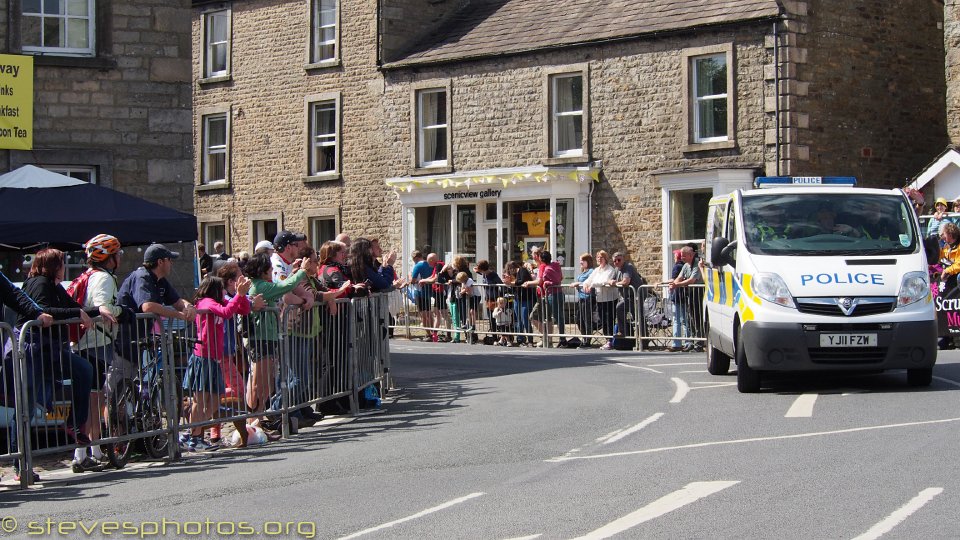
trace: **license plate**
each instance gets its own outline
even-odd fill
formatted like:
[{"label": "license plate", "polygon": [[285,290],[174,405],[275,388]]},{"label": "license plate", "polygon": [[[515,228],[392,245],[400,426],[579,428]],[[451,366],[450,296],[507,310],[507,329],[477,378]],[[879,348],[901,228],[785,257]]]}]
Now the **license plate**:
[{"label": "license plate", "polygon": [[820,334],[820,347],[877,347],[877,334]]}]

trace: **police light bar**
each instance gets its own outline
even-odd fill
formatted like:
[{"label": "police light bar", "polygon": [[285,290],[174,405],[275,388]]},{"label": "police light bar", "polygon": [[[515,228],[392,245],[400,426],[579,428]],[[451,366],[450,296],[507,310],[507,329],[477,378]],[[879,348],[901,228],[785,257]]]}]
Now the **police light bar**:
[{"label": "police light bar", "polygon": [[800,176],[796,177],[784,176],[777,176],[775,177],[759,177],[755,179],[755,188],[762,188],[786,187],[797,186],[820,186],[843,187],[854,187],[857,180],[853,177],[838,177]]}]

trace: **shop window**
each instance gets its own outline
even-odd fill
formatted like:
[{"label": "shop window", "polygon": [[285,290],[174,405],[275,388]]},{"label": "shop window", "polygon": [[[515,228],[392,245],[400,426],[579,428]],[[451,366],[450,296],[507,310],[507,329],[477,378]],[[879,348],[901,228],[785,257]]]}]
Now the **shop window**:
[{"label": "shop window", "polygon": [[547,250],[549,245],[550,209],[549,200],[533,200],[531,201],[514,201],[507,203],[507,214],[510,225],[510,237],[507,242],[510,249],[510,259],[523,262],[530,259],[530,249],[535,246]]},{"label": "shop window", "polygon": [[573,252],[574,228],[574,211],[575,205],[572,199],[556,200],[556,223],[555,227],[556,239],[556,248],[555,259],[560,263],[562,267],[576,267],[579,254]]},{"label": "shop window", "polygon": [[457,245],[459,254],[474,262],[476,261],[477,245],[476,206],[472,205],[457,205],[457,226],[458,240]]},{"label": "shop window", "polygon": [[452,260],[450,231],[451,233],[451,207],[445,206],[422,207],[414,209],[415,217],[414,248],[420,250],[425,254],[436,253],[443,259],[447,261]]},{"label": "shop window", "polygon": [[671,252],[691,242],[697,246],[698,251],[702,253],[702,245],[706,228],[710,200],[712,196],[712,190],[707,189],[699,190],[680,190],[670,192],[670,220],[669,235]]}]

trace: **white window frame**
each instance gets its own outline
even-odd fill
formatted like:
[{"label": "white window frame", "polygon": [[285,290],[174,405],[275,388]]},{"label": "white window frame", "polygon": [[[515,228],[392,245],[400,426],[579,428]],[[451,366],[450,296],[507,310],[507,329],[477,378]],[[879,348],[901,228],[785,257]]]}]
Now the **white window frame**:
[{"label": "white window frame", "polygon": [[[341,165],[340,154],[340,131],[341,127],[340,98],[338,93],[307,97],[307,119],[309,138],[307,146],[307,177],[324,177],[334,175],[339,175]],[[329,107],[334,113],[334,133],[318,133],[319,124],[315,121],[318,107]],[[332,169],[319,170],[318,165],[319,149],[325,147],[333,147],[334,157],[334,165]]]},{"label": "white window frame", "polygon": [[324,208],[305,212],[307,223],[308,238],[311,242],[312,247],[318,251],[324,242],[332,240],[335,238],[321,238],[319,232],[319,224],[323,221],[333,221],[334,237],[339,230],[339,220],[334,209]]},{"label": "white window frame", "polygon": [[216,220],[214,221],[204,221],[200,223],[201,233],[201,241],[206,246],[208,254],[213,254],[213,245],[216,241],[210,238],[210,229],[214,227],[223,227],[224,235],[223,241],[225,246],[225,252],[229,254],[230,250],[229,231],[227,223],[225,220]]},{"label": "white window frame", "polygon": [[[700,114],[701,110],[700,106],[702,103],[720,101],[727,102],[730,88],[728,86],[725,92],[718,94],[698,95],[697,91],[699,75],[699,62],[703,60],[718,59],[724,63],[728,72],[732,68],[727,62],[727,56],[722,53],[718,54],[704,55],[691,58],[691,90],[693,110],[692,112],[693,120],[694,143],[707,143],[727,141],[729,138],[729,130],[726,135],[713,137],[700,137],[700,131],[702,119]],[[728,120],[731,113],[729,105],[727,110]]]},{"label": "white window frame", "polygon": [[[203,42],[202,79],[224,78],[230,76],[231,62],[231,41],[232,25],[231,10],[224,9],[215,11],[206,12],[202,14],[202,35]],[[214,27],[213,20],[217,18],[223,18],[223,23],[226,28],[226,38],[222,41],[214,41],[213,35]],[[213,64],[216,58],[214,48],[219,45],[225,47],[226,51],[223,69],[215,70]]]},{"label": "white window frame", "polygon": [[[340,55],[340,21],[339,12],[340,4],[339,0],[309,0],[311,4],[311,39],[309,57],[309,64],[324,64],[337,62]],[[322,25],[323,12],[333,13],[333,24]],[[321,53],[323,46],[333,45],[333,54],[328,57],[322,57]],[[326,40],[321,40],[324,30],[333,28],[333,38]],[[326,2],[328,9],[323,9]]]},{"label": "white window frame", "polygon": [[55,47],[40,45],[22,45],[21,48],[24,53],[33,54],[51,54],[65,56],[96,56],[96,0],[87,0],[87,15],[55,14],[42,14],[43,4],[41,0],[41,13],[28,13],[21,7],[21,31],[27,20],[31,18],[40,18],[41,42],[43,41],[44,24],[42,19],[51,18],[61,19],[61,33],[62,43],[67,43],[66,35],[62,33],[69,31],[68,21],[85,20],[88,47],[69,47],[65,46]]},{"label": "white window frame", "polygon": [[266,224],[269,222],[274,222],[278,232],[282,229],[280,212],[270,212],[268,213],[260,213],[247,215],[248,219],[250,235],[250,251],[251,256],[255,250],[256,244],[263,240],[273,242],[274,237],[266,238]]},{"label": "white window frame", "polygon": [[[208,185],[225,184],[229,176],[229,165],[230,115],[226,112],[218,112],[209,114],[203,115],[201,120],[202,126],[201,167],[201,184]],[[217,120],[222,118],[224,125],[224,144],[213,147],[210,143],[210,126],[211,120]],[[209,178],[210,170],[210,161],[214,155],[218,155],[223,154],[224,166],[224,173],[223,178],[219,178],[213,179]]]},{"label": "white window frame", "polygon": [[[423,168],[444,167],[449,165],[449,141],[450,140],[448,107],[449,101],[449,93],[447,88],[430,88],[428,89],[422,89],[417,91],[417,157],[418,167]],[[430,94],[444,94],[445,98],[443,107],[446,121],[441,124],[434,124],[426,125],[424,122],[424,97]],[[447,158],[442,160],[427,160],[423,143],[426,139],[427,132],[440,132],[441,130],[446,133],[444,148]]]},{"label": "white window frame", "polygon": [[[97,184],[97,168],[94,166],[68,165],[43,165],[44,169],[66,176],[93,184]],[[89,179],[82,177],[87,176]]]},{"label": "white window frame", "polygon": [[[551,105],[551,157],[578,157],[584,155],[583,135],[585,132],[583,127],[585,119],[583,107],[586,102],[584,96],[586,87],[583,73],[552,74],[550,87],[551,95],[550,101]],[[581,106],[580,110],[563,111],[559,110],[558,90],[560,81],[573,79],[578,77],[581,81]],[[572,117],[578,115],[581,119],[581,139],[579,148],[565,150],[559,150],[560,130],[560,118],[565,117]]]}]

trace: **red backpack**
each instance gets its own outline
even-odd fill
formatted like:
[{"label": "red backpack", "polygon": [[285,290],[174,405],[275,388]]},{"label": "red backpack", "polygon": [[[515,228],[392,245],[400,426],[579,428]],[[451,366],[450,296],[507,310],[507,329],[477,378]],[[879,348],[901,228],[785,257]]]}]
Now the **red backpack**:
[{"label": "red backpack", "polygon": [[[66,289],[68,295],[73,298],[82,308],[84,304],[90,276],[99,269],[88,268],[71,282]],[[77,344],[87,330],[80,324],[72,324],[68,326],[69,340]]]}]

